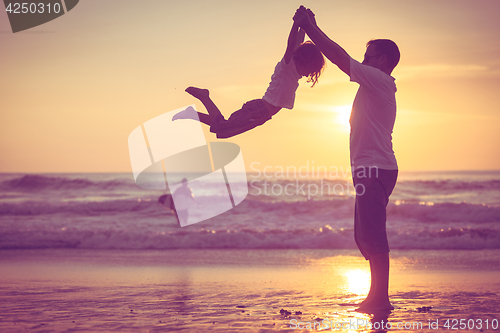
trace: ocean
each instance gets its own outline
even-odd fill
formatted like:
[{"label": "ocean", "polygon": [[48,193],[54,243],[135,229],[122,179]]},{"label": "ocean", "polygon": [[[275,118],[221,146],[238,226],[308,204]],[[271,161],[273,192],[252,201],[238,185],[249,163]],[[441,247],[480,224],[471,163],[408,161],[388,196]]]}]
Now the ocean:
[{"label": "ocean", "polygon": [[[354,190],[350,179],[320,173],[312,174],[270,172],[247,174],[249,193],[245,200],[234,208],[214,218],[181,228],[173,214],[158,203],[158,198],[166,191],[141,189],[135,183],[131,173],[85,174],[0,174],[0,249],[56,249],[60,248],[125,250],[142,249],[357,249],[353,239]],[[500,249],[500,171],[426,172],[406,172],[402,171],[388,206],[388,236],[391,249],[459,250]],[[205,202],[214,196],[210,183],[193,195],[200,202]]]}]

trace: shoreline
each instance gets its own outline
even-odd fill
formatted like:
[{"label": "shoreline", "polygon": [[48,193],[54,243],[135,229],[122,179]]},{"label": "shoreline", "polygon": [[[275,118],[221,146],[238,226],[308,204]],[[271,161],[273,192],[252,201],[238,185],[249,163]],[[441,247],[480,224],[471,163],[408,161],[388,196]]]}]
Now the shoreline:
[{"label": "shoreline", "polygon": [[[362,320],[366,323],[373,321],[375,316],[353,312],[356,306],[345,306],[361,300],[369,289],[368,263],[354,250],[111,250],[50,249],[46,250],[0,250],[0,330],[5,333],[25,330],[57,332],[71,330],[91,332],[102,331],[138,332],[171,331],[194,332],[207,330],[221,332],[301,331],[310,332],[306,324],[292,328],[292,320],[305,323]],[[423,322],[423,329],[405,331],[432,332],[437,330],[425,326],[430,321],[450,319],[500,320],[499,250],[452,251],[448,250],[433,251],[393,250],[391,265],[390,297],[395,309],[387,318],[388,322]]]}]

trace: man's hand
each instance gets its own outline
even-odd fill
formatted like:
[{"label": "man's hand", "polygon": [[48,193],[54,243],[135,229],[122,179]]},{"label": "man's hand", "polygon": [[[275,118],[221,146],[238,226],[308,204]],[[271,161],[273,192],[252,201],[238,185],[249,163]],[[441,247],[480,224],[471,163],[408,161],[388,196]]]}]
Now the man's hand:
[{"label": "man's hand", "polygon": [[350,56],[345,50],[332,40],[317,26],[314,13],[310,9],[306,9],[304,6],[300,6],[297,10],[293,18],[295,26],[297,25],[304,30],[307,35],[323,54],[328,59],[339,67],[342,71],[348,75],[350,75]]},{"label": "man's hand", "polygon": [[301,27],[307,26],[307,25],[311,24],[310,17],[305,7],[304,6],[300,6],[297,10],[293,18],[294,22],[298,24]]},{"label": "man's hand", "polygon": [[307,11],[307,13],[309,17],[310,22],[315,26],[317,26],[316,20],[315,19],[315,15],[312,11],[312,10],[308,8]]}]

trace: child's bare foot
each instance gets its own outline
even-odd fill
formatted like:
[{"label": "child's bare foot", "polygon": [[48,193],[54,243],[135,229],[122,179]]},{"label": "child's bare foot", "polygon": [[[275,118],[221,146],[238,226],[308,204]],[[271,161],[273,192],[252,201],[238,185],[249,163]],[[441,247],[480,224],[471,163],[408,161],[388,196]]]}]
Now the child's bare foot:
[{"label": "child's bare foot", "polygon": [[176,114],[172,117],[172,121],[174,121],[180,119],[188,119],[199,120],[197,113],[192,107],[188,107],[188,108]]},{"label": "child's bare foot", "polygon": [[209,90],[207,89],[202,89],[194,87],[188,87],[185,91],[190,94],[194,97],[201,100],[202,99],[210,98],[209,97]]}]

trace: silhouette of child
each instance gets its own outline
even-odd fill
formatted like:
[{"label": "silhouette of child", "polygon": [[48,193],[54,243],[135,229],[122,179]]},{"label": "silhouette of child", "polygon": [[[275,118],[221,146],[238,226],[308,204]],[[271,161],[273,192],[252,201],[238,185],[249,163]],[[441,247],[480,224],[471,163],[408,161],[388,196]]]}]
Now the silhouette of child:
[{"label": "silhouette of child", "polygon": [[172,120],[183,119],[194,119],[210,126],[210,131],[216,134],[218,138],[228,138],[247,131],[265,123],[282,108],[292,109],[294,104],[295,92],[298,87],[298,80],[302,77],[308,77],[308,82],[312,82],[312,87],[316,84],[325,64],[323,56],[317,47],[311,42],[302,43],[305,35],[304,31],[298,28],[298,24],[294,23],[289,35],[285,54],[281,61],[277,64],[269,86],[263,97],[244,103],[241,109],[235,112],[226,120],[209,96],[209,90],[192,87],[188,87],[185,91],[201,101],[207,110],[208,114],[197,112],[197,118],[192,109],[188,109],[175,115]]}]

